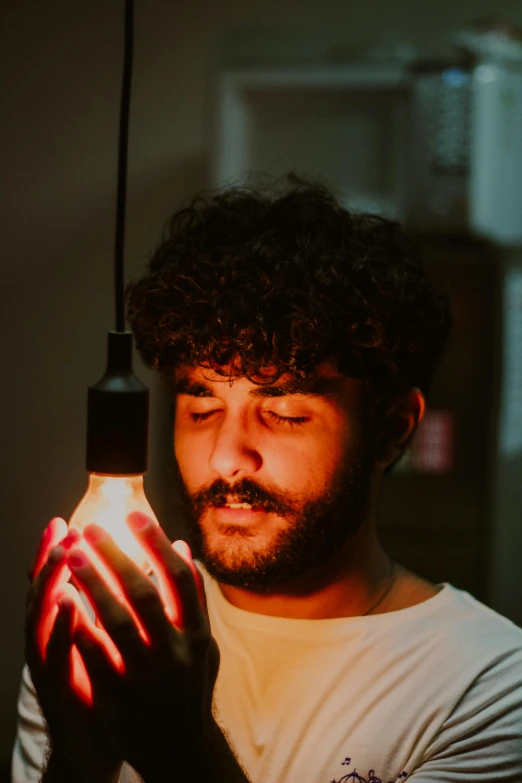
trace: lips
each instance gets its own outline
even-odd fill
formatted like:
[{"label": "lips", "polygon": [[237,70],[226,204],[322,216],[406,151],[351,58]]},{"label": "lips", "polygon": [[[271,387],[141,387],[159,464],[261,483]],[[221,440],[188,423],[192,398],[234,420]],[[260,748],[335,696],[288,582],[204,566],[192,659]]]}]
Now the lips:
[{"label": "lips", "polygon": [[247,527],[256,526],[267,519],[267,513],[263,510],[259,508],[231,508],[224,505],[220,506],[214,505],[213,508],[215,514],[215,518],[219,524],[224,524],[228,526],[243,526]]},{"label": "lips", "polygon": [[214,503],[213,505],[218,508],[224,508],[228,507],[228,504],[237,505],[247,504],[248,508],[242,510],[263,510],[261,505],[235,497],[231,496],[226,496],[225,500],[219,503]]}]

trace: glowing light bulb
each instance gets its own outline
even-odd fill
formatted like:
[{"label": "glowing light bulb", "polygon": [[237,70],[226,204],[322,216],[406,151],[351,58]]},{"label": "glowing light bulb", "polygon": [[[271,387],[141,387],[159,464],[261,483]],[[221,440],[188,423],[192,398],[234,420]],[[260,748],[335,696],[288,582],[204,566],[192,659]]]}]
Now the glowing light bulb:
[{"label": "glowing light bulb", "polygon": [[80,533],[89,523],[94,523],[106,530],[121,550],[148,574],[151,570],[146,555],[126,523],[126,516],[132,511],[143,511],[154,523],[159,524],[144,492],[143,475],[119,476],[91,473],[86,492],[70,518],[69,529],[77,529]]},{"label": "glowing light bulb", "polygon": [[[87,490],[70,518],[69,529],[74,529],[81,533],[88,524],[95,523],[105,530],[112,538],[118,547],[140,568],[148,574],[153,571],[144,551],[126,523],[126,516],[133,511],[140,511],[147,515],[155,524],[160,525],[144,493],[143,474],[125,476],[90,473]],[[120,653],[113,641],[103,629],[87,596],[80,589],[79,597],[85,608],[91,632],[105,649],[117,670],[123,671],[124,667]],[[83,660],[77,648],[73,647],[71,651],[71,682],[78,696],[89,705],[93,704],[92,686]],[[125,598],[111,571],[107,568],[83,536],[75,546],[87,551],[90,559],[116,598],[125,604]],[[144,640],[148,643],[148,637],[131,608],[127,605]],[[77,595],[75,588],[70,592],[68,584],[63,592],[71,594],[73,598]]]}]

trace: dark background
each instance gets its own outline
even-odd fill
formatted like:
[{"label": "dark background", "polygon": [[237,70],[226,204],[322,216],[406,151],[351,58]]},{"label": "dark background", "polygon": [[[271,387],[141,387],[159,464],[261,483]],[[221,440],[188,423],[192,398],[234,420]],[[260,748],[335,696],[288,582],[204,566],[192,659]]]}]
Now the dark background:
[{"label": "dark background", "polygon": [[[0,19],[2,173],[1,178],[1,259],[2,469],[0,475],[1,510],[0,757],[7,771],[14,736],[16,696],[23,659],[24,596],[28,586],[26,574],[45,524],[53,515],[69,516],[84,491],[85,398],[87,386],[99,378],[105,363],[105,332],[113,326],[112,275],[119,96],[122,59],[123,2],[100,0],[78,3],[62,0],[44,3],[14,1],[2,4]],[[271,52],[302,60],[335,57],[384,31],[411,40],[426,57],[449,53],[448,32],[491,10],[490,0],[389,3],[353,0],[236,0],[179,2],[163,0],[137,0],[135,62],[131,119],[127,232],[127,272],[131,275],[143,265],[170,213],[197,189],[209,185],[214,124],[212,86],[218,59],[225,53],[264,57]],[[169,410],[154,379],[137,364],[139,374],[153,391],[150,468],[147,480],[149,498],[168,533],[176,533],[175,503],[172,497]],[[522,7],[518,0],[499,0],[493,10],[522,25]],[[490,368],[477,365],[484,374],[494,373],[493,355]],[[517,545],[507,537],[504,548]]]}]

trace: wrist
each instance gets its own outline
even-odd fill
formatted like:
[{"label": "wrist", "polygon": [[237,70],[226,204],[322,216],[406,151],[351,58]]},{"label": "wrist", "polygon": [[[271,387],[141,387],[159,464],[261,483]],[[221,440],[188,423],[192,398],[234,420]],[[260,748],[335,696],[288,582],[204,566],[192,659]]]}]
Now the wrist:
[{"label": "wrist", "polygon": [[117,767],[110,770],[94,766],[85,759],[71,760],[57,750],[52,749],[49,757],[42,777],[40,783],[118,783],[122,763]]},{"label": "wrist", "polygon": [[135,767],[145,783],[170,783],[174,780],[178,783],[251,783],[240,765],[225,735],[215,720],[211,715],[195,736],[193,744],[188,742],[184,744],[185,752],[182,759],[178,756],[175,760],[170,753],[162,758],[149,756],[145,765]]},{"label": "wrist", "polygon": [[180,755],[173,757],[172,753],[168,752],[149,755],[146,760],[142,762],[131,760],[131,765],[139,775],[143,783],[183,783],[209,783],[206,773],[207,766],[204,759],[205,751],[199,746],[198,750],[191,750],[184,743],[184,752]]},{"label": "wrist", "polygon": [[228,783],[250,783],[249,779],[238,760],[228,738],[212,716],[206,724],[205,733],[205,776],[204,780],[210,783],[220,783],[224,780]]}]

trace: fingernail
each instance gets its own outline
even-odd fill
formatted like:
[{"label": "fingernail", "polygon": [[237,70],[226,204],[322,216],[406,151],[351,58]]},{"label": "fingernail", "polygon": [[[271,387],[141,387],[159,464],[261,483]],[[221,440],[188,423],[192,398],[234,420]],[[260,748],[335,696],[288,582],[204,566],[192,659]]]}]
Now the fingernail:
[{"label": "fingernail", "polygon": [[48,558],[48,562],[52,564],[56,564],[62,559],[65,554],[65,550],[61,544],[54,547],[51,551]]},{"label": "fingernail", "polygon": [[89,564],[88,558],[86,556],[83,552],[76,552],[69,555],[67,559],[67,564],[71,569],[75,570],[83,568]]},{"label": "fingernail", "polygon": [[81,537],[80,533],[75,529],[70,531],[60,543],[60,544],[65,550],[69,550]]},{"label": "fingernail", "polygon": [[192,560],[192,555],[191,550],[189,546],[185,541],[180,539],[175,541],[172,546],[172,547],[181,557],[185,559]]},{"label": "fingernail", "polygon": [[105,530],[99,526],[91,522],[84,530],[84,536],[89,542],[96,543],[100,541],[106,540],[108,536]]},{"label": "fingernail", "polygon": [[151,520],[142,512],[137,511],[130,513],[127,517],[127,521],[129,525],[133,530],[138,531],[142,531],[151,525]]},{"label": "fingernail", "polygon": [[57,603],[60,608],[65,607],[63,608],[70,609],[75,606],[74,601],[71,596],[67,595],[62,595],[57,599]]}]

